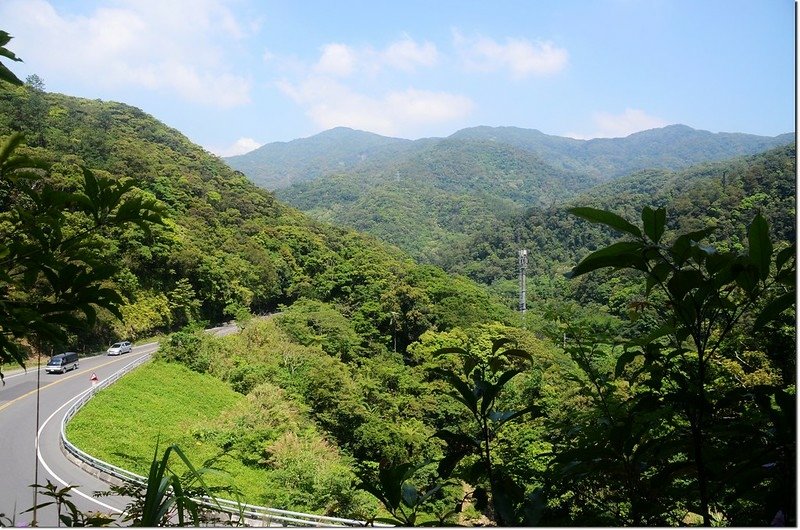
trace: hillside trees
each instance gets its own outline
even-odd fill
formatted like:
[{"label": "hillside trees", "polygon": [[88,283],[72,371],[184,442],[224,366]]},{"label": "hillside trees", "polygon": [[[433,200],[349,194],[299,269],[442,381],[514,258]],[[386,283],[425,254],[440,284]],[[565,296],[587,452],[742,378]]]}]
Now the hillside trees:
[{"label": "hillside trees", "polygon": [[[8,49],[6,46],[12,38],[8,32],[0,30],[0,56],[20,63],[23,59],[16,57],[15,53]],[[0,81],[16,85],[21,85],[22,81],[4,64],[0,62]]]},{"label": "hillside trees", "polygon": [[[246,178],[140,110],[120,103],[83,100],[41,91],[45,111],[37,119],[44,136],[43,146],[23,148],[29,155],[48,160],[52,168],[45,179],[59,186],[80,186],[84,179],[80,167],[90,167],[93,173],[111,179],[133,178],[142,195],[163,204],[167,220],[145,232],[134,225],[110,229],[99,235],[99,251],[121,268],[110,280],[123,296],[123,316],[130,315],[128,322],[117,322],[111,312],[99,311],[96,327],[70,337],[70,348],[94,348],[108,340],[131,339],[179,327],[193,320],[219,322],[248,312],[264,314],[305,297],[331,305],[352,323],[362,342],[357,348],[393,348],[392,308],[395,298],[382,299],[384,292],[414,292],[404,310],[410,323],[417,313],[431,312],[427,300],[445,301],[449,308],[419,323],[442,330],[468,321],[476,322],[491,314],[492,319],[507,321],[512,313],[483,289],[463,279],[452,280],[440,270],[416,273],[417,266],[397,250],[368,237],[313,221],[276,201],[270,193],[256,188]],[[34,129],[14,118],[16,111],[28,104],[34,87],[25,85],[0,92],[0,135],[31,134]],[[426,329],[408,328],[411,339]],[[475,313],[455,309],[467,304]]]},{"label": "hillside trees", "polygon": [[[767,223],[759,213],[749,226],[747,253],[722,252],[702,243],[714,228],[680,234],[670,245],[662,241],[667,223],[664,209],[644,208],[641,228],[610,212],[585,207],[572,209],[571,213],[626,234],[626,239],[588,254],[571,272],[576,276],[607,267],[636,270],[646,278],[646,293],[659,293],[663,300],[656,309],[662,324],[649,336],[628,342],[613,371],[617,378],[631,369],[636,377],[624,402],[614,406],[627,416],[608,416],[610,431],[606,436],[621,443],[616,459],[620,465],[656,444],[662,448],[661,457],[648,462],[663,462],[655,476],[677,481],[679,469],[691,470],[689,485],[697,495],[686,499],[686,508],[700,515],[705,525],[710,525],[715,513],[735,524],[764,524],[778,511],[788,522],[796,518],[794,496],[794,431],[795,390],[781,376],[770,376],[777,368],[765,357],[747,353],[761,348],[747,339],[746,332],[759,334],[768,323],[783,320],[783,313],[795,306],[795,273],[794,246],[774,250]],[[607,399],[619,395],[609,383],[613,378],[595,373],[585,357],[582,362],[603,408],[608,407]],[[633,525],[644,522],[633,497]],[[788,349],[768,354],[774,358],[794,355]],[[639,424],[636,414],[650,418],[651,427]],[[602,469],[596,465],[589,469],[597,474]],[[747,377],[758,370],[761,375]]]},{"label": "hillside trees", "polygon": [[0,231],[2,238],[0,245],[0,320],[2,328],[0,335],[0,360],[23,362],[24,355],[19,343],[23,339],[48,342],[55,346],[64,346],[67,338],[66,330],[83,324],[76,312],[82,313],[86,324],[93,325],[99,307],[120,316],[122,298],[118,292],[106,285],[120,269],[115,264],[107,262],[97,248],[101,232],[133,223],[147,231],[151,224],[161,223],[161,211],[156,202],[135,191],[133,181],[113,181],[83,168],[83,181],[79,186],[61,188],[44,179],[50,168],[48,164],[14,152],[23,140],[21,133],[8,138],[0,149],[0,197],[2,203]]}]

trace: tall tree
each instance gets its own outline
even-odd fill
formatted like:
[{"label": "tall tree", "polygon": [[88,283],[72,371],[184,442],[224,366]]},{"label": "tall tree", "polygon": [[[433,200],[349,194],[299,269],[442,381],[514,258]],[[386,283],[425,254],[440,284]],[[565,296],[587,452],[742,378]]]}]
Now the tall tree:
[{"label": "tall tree", "polygon": [[[721,252],[701,242],[714,230],[710,228],[679,235],[670,245],[662,241],[666,227],[666,210],[645,207],[642,212],[642,229],[613,213],[581,206],[570,210],[575,215],[625,234],[626,239],[596,251],[584,258],[572,271],[573,277],[606,267],[638,271],[646,277],[646,294],[658,290],[666,301],[655,308],[661,313],[661,327],[647,337],[631,343],[616,365],[619,373],[637,357],[642,357],[645,371],[649,376],[649,390],[636,396],[639,411],[668,410],[683,422],[676,430],[681,454],[687,455],[692,467],[697,495],[695,507],[707,527],[711,525],[713,512],[721,505],[726,489],[732,487],[739,495],[747,495],[747,489],[768,489],[767,501],[789,521],[794,521],[794,502],[785,490],[792,486],[779,485],[786,477],[776,475],[793,468],[794,443],[790,437],[795,430],[784,427],[794,409],[795,394],[781,385],[767,384],[744,388],[740,385],[721,385],[718,381],[724,362],[741,362],[741,348],[730,340],[743,325],[759,329],[793,307],[795,298],[795,251],[793,245],[775,253],[766,220],[758,213],[748,229],[749,248],[745,253]],[[732,441],[746,431],[757,436],[760,443],[743,454],[741,445]],[[772,472],[753,473],[753,468]]]},{"label": "tall tree", "polygon": [[96,235],[107,228],[134,223],[147,230],[152,223],[162,223],[160,207],[152,200],[136,194],[132,180],[115,181],[109,178],[97,176],[89,169],[83,168],[83,183],[74,190],[59,189],[47,180],[48,164],[14,152],[24,139],[21,134],[14,134],[0,148],[0,289],[0,361],[7,362],[13,360],[22,363],[25,355],[20,345],[22,339],[31,339],[48,342],[60,346],[66,342],[66,329],[95,322],[97,308],[104,308],[121,317],[118,308],[122,301],[120,294],[106,285],[120,267],[102,259],[98,251]]}]

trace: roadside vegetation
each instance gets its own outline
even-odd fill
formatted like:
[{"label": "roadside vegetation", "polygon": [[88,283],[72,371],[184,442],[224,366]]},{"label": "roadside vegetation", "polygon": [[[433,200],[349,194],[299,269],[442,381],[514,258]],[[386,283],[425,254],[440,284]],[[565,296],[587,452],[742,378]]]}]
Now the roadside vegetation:
[{"label": "roadside vegetation", "polygon": [[[355,492],[353,485],[355,478],[351,464],[324,437],[297,405],[278,388],[267,384],[245,397],[217,378],[192,371],[180,364],[155,361],[139,368],[117,384],[99,393],[68,425],[67,435],[71,442],[94,456],[124,469],[146,476],[152,461],[154,447],[176,445],[184,450],[195,466],[212,468],[218,472],[204,474],[204,479],[209,487],[232,487],[240,496],[231,498],[246,503],[312,513],[360,515],[363,519],[378,508],[364,493]],[[172,463],[170,471],[181,476],[189,470],[178,460]]]}]

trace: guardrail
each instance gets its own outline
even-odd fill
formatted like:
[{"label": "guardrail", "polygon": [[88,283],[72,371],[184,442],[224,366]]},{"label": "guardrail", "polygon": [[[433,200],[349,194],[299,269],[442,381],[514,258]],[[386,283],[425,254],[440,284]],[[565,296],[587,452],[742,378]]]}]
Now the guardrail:
[{"label": "guardrail", "polygon": [[[243,518],[250,524],[259,523],[263,526],[348,527],[376,526],[381,527],[391,527],[391,525],[372,523],[356,520],[303,513],[245,504],[230,500],[203,497],[200,502],[206,507],[215,511],[221,511],[235,517]],[[135,368],[149,360],[149,355],[143,355],[82,394],[66,412],[60,427],[60,442],[64,450],[77,460],[103,474],[118,480],[143,486],[147,484],[146,478],[98,459],[81,450],[69,441],[66,435],[66,426],[69,421],[96,393],[110,385]]]}]

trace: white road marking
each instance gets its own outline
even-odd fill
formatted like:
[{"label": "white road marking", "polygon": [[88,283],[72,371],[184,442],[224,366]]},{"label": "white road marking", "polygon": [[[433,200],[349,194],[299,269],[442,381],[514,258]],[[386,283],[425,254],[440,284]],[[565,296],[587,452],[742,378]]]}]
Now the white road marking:
[{"label": "white road marking", "polygon": [[[70,485],[56,474],[53,471],[44,460],[39,447],[39,441],[42,431],[51,419],[63,409],[93,389],[90,388],[80,393],[76,396],[68,401],[60,407],[44,421],[37,433],[36,444],[37,459],[49,474],[65,487]],[[86,499],[115,513],[123,513],[123,511],[102,502],[93,497],[85,494],[76,488],[71,491]],[[60,439],[58,443],[60,444]]]}]

